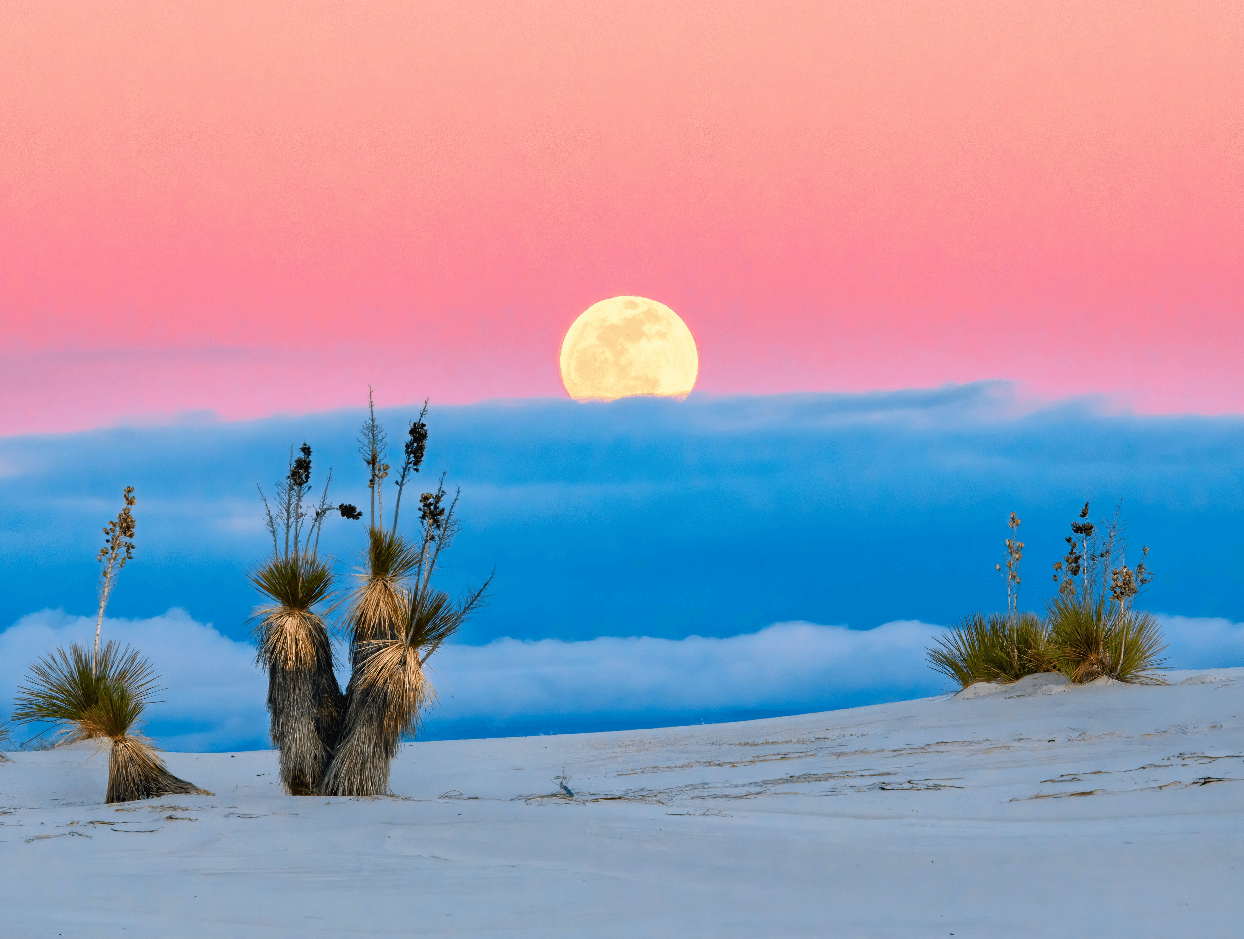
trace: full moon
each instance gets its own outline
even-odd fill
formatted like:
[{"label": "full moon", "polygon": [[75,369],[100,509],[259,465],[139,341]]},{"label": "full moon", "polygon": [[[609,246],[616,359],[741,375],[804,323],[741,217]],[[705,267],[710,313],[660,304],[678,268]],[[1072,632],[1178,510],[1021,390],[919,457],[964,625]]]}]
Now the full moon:
[{"label": "full moon", "polygon": [[561,377],[570,396],[577,400],[612,400],[629,396],[650,395],[683,398],[693,389],[698,373],[698,353],[691,332],[679,316],[661,303],[641,297],[620,296],[598,302],[581,314],[566,333],[560,353]]}]

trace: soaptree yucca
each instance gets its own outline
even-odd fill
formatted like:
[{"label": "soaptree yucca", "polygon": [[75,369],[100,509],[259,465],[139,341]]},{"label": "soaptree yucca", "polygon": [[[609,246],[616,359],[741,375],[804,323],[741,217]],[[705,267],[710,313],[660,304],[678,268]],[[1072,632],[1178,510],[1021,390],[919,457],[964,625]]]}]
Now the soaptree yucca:
[{"label": "soaptree yucca", "polygon": [[331,571],[323,561],[314,557],[289,556],[271,559],[251,576],[252,584],[275,601],[256,609],[256,633],[259,663],[267,670],[269,682],[268,703],[271,736],[279,752],[279,770],[282,783],[292,795],[309,795],[315,792],[322,778],[339,731],[342,697],[333,668],[333,655],[327,626],[315,607],[325,600],[332,585]]},{"label": "soaptree yucca", "polygon": [[279,775],[288,793],[308,796],[318,791],[339,734],[344,702],[333,668],[333,653],[328,628],[319,610],[329,600],[334,581],[330,566],[317,555],[320,530],[326,517],[335,510],[348,519],[359,517],[352,505],[330,506],[327,501],[330,471],[319,504],[310,504],[311,448],[304,442],[296,459],[291,452],[287,474],[276,488],[276,497],[271,504],[260,490],[273,547],[272,557],[251,574],[251,584],[272,601],[255,609],[254,620],[259,664],[267,671],[271,737],[279,752]]},{"label": "soaptree yucca", "polygon": [[169,773],[150,741],[135,733],[135,727],[156,689],[157,680],[149,663],[130,647],[122,649],[110,640],[95,654],[74,643],[68,650],[59,648],[33,665],[26,683],[19,691],[14,719],[18,723],[51,723],[67,743],[95,738],[107,740],[110,752],[106,802],[115,803],[170,794],[211,794]]},{"label": "soaptree yucca", "polygon": [[[1089,520],[1090,505],[1086,502],[1065,540],[1068,553],[1053,566],[1058,594],[1049,604],[1045,620],[1018,611],[1019,564],[1025,544],[1016,538],[1007,539],[1006,579],[1008,590],[1007,616],[974,614],[949,629],[927,653],[931,667],[965,686],[980,680],[1008,682],[1036,672],[1059,671],[1078,684],[1106,676],[1124,682],[1161,683],[1163,641],[1160,628],[1153,615],[1132,610],[1133,599],[1153,580],[1145,546],[1134,569],[1126,564],[1126,526],[1117,507],[1113,518],[1094,523]],[[1008,526],[1017,533],[1021,520],[1012,512]]]},{"label": "soaptree yucca", "polygon": [[369,417],[363,428],[359,448],[370,474],[371,510],[366,563],[347,602],[345,622],[349,636],[352,673],[347,689],[342,734],[322,786],[323,794],[361,796],[387,794],[390,765],[403,738],[416,732],[423,709],[436,697],[424,670],[427,660],[483,602],[489,581],[455,601],[431,584],[442,551],[449,546],[458,530],[456,493],[447,503],[442,479],[435,491],[421,494],[417,537],[410,541],[398,532],[403,489],[420,469],[427,441],[426,407],[409,427],[402,465],[396,478],[394,507],[390,526],[384,524],[383,483],[391,468],[385,461],[386,442],[369,395]]}]

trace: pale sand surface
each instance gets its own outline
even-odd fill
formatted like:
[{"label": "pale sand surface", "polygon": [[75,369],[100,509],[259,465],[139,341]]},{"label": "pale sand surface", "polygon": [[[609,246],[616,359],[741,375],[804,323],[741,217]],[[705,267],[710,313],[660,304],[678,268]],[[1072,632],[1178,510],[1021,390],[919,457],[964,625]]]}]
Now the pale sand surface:
[{"label": "pale sand surface", "polygon": [[[166,754],[170,769],[217,794],[105,807],[106,759],[87,746],[12,755],[0,770],[0,932],[7,937],[509,936],[1216,937],[1244,935],[1244,669],[1171,674],[1172,687],[1102,686],[1059,690],[1031,683],[965,699],[939,698],[754,722],[608,734],[420,743],[406,747],[393,768],[394,799],[287,798],[276,781],[274,753]],[[564,774],[575,798],[552,796]]]}]

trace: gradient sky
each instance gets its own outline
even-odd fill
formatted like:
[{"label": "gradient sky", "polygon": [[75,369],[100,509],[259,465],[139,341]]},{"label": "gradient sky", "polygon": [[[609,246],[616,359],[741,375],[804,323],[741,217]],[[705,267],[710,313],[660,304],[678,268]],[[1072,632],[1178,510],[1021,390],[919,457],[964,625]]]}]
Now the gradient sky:
[{"label": "gradient sky", "polygon": [[52,4],[12,0],[0,12],[0,435],[74,430],[208,409],[231,419],[356,405],[368,383],[389,403],[564,395],[555,367],[563,330],[592,302],[619,293],[654,297],[681,313],[701,347],[701,390],[725,394],[890,389],[1003,377],[1041,398],[1097,392],[1145,413],[1242,413],[1238,360],[1244,345],[1244,19],[1238,2],[958,3],[549,3],[227,2]]}]

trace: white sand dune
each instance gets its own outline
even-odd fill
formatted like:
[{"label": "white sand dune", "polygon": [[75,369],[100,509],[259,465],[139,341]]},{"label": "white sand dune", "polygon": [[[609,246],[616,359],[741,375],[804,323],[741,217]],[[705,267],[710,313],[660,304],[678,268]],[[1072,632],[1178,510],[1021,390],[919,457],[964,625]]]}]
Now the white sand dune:
[{"label": "white sand dune", "polygon": [[0,932],[9,937],[502,936],[1229,937],[1244,931],[1244,668],[1174,674],[1168,687],[1102,686],[1058,689],[1032,682],[969,698],[938,698],[755,722],[588,735],[417,743],[406,747],[393,768],[394,799],[289,798],[279,791],[274,753],[166,754],[171,769],[217,795],[104,806],[106,760],[87,745],[14,755],[0,766]]}]

